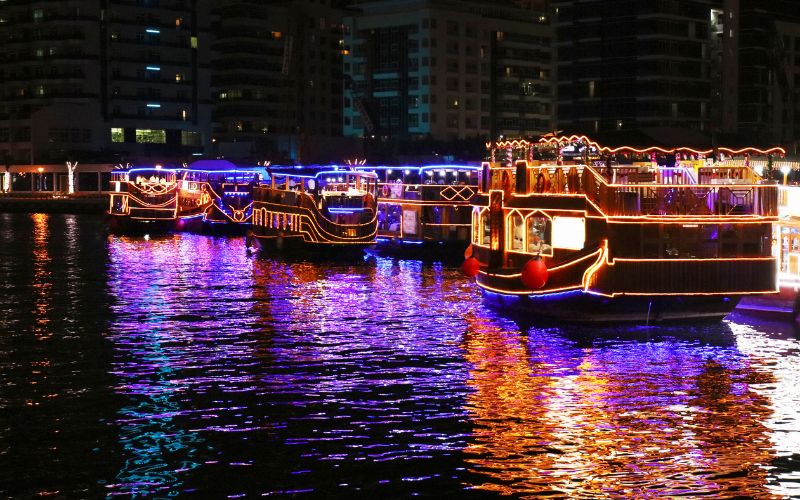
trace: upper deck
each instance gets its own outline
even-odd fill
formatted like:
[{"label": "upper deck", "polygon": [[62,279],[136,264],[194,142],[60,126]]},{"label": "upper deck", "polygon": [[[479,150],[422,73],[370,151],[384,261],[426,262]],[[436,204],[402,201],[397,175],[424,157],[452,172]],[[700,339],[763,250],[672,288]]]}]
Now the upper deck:
[{"label": "upper deck", "polygon": [[421,167],[401,166],[361,166],[358,170],[373,172],[377,175],[379,185],[378,200],[382,202],[400,204],[406,202],[419,205],[467,205],[472,197],[476,194],[480,167],[476,165],[429,165]]},{"label": "upper deck", "polygon": [[778,187],[776,183],[764,180],[751,168],[744,166],[726,166],[698,163],[690,167],[682,165],[669,168],[656,168],[643,164],[613,165],[588,165],[582,164],[562,165],[518,160],[513,167],[505,167],[496,163],[484,162],[481,191],[484,195],[491,190],[502,190],[517,197],[527,197],[532,201],[540,197],[585,198],[597,215],[614,218],[620,217],[633,218],[641,217],[666,219],[685,218],[775,218],[778,214]]},{"label": "upper deck", "polygon": [[[312,199],[320,209],[324,208],[332,213],[341,212],[351,212],[365,209],[374,202],[377,190],[377,174],[367,171],[303,168],[288,168],[280,170],[270,171],[267,178],[262,181],[258,189],[257,200],[273,199],[289,205],[296,205],[298,199],[304,197]],[[267,192],[273,193],[280,192],[278,197],[268,196]]]}]

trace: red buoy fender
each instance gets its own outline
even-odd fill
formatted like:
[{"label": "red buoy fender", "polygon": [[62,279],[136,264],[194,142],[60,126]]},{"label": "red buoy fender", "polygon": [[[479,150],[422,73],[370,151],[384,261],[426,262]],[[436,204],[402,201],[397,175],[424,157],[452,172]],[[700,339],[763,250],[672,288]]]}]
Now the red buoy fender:
[{"label": "red buoy fender", "polygon": [[480,263],[475,257],[471,257],[466,259],[463,263],[461,267],[463,273],[467,276],[471,278],[475,277],[477,275],[480,268]]},{"label": "red buoy fender", "polygon": [[526,263],[521,272],[521,281],[528,289],[535,290],[542,288],[546,284],[548,277],[548,270],[544,262],[541,258],[533,258]]}]

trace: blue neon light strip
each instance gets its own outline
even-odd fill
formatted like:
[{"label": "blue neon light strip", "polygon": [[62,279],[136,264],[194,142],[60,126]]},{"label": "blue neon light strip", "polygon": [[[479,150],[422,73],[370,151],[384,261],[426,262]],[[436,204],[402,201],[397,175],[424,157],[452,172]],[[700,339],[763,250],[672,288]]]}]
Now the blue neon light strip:
[{"label": "blue neon light strip", "polygon": [[362,208],[354,208],[350,209],[340,208],[328,208],[329,212],[337,214],[351,214],[356,212],[360,212],[366,209]]}]

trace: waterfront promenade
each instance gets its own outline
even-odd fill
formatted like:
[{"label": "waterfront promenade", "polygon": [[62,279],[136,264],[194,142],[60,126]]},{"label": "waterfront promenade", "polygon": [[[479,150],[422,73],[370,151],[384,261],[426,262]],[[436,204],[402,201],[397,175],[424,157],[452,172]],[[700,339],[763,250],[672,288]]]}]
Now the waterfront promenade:
[{"label": "waterfront promenade", "polygon": [[19,213],[68,213],[73,214],[88,213],[101,214],[108,208],[108,195],[103,193],[91,193],[67,195],[63,194],[12,193],[0,194],[0,212]]}]

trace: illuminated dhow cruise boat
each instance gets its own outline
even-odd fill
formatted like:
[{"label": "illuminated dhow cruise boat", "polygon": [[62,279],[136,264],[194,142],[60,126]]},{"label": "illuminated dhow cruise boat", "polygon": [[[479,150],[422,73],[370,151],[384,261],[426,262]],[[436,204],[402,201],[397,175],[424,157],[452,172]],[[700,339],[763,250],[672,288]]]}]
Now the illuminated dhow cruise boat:
[{"label": "illuminated dhow cruise boat", "polygon": [[135,168],[113,171],[111,175],[111,190],[108,213],[113,230],[148,229],[167,230],[173,228],[178,215],[179,203],[178,194],[179,188],[177,171],[173,169],[165,169],[158,166],[150,168]]},{"label": "illuminated dhow cruise boat", "polygon": [[112,217],[112,226],[116,229],[161,229],[165,230],[180,229],[200,230],[210,225],[222,223],[229,227],[240,228],[251,223],[253,189],[265,174],[264,167],[239,167],[225,160],[201,160],[188,166],[176,168],[136,168],[112,172],[112,189],[109,212]]},{"label": "illuminated dhow cruise boat", "polygon": [[258,242],[260,246],[277,249],[298,248],[351,252],[360,251],[375,243],[377,231],[377,175],[371,172],[339,169],[328,167],[299,167],[269,170],[267,178],[254,191],[252,226],[247,243]]},{"label": "illuminated dhow cruise boat", "polygon": [[375,172],[378,177],[378,228],[377,249],[395,252],[412,252],[424,255],[461,255],[470,242],[471,211],[470,200],[477,192],[477,184],[480,167],[476,165],[431,165],[422,167],[400,166],[361,166],[358,170]]},{"label": "illuminated dhow cruise boat", "polygon": [[[502,308],[527,312],[535,316],[581,322],[649,322],[724,318],[744,295],[776,292],[776,259],[771,252],[772,224],[777,218],[778,185],[763,181],[748,165],[723,167],[704,162],[697,166],[676,177],[675,167],[662,169],[650,162],[623,164],[580,162],[531,160],[543,145],[522,140],[497,144],[511,159],[518,150],[524,151],[513,163],[495,161],[484,162],[479,194],[474,197],[472,254],[463,265],[464,273],[474,276],[488,301]],[[557,147],[569,144],[580,149],[585,157],[590,150],[600,154],[616,152],[579,137],[550,139]]]},{"label": "illuminated dhow cruise boat", "polygon": [[[226,160],[198,160],[182,170],[180,197],[187,200],[186,208],[190,209],[194,205],[203,208],[202,221],[205,227],[223,228],[234,230],[243,230],[251,224],[254,189],[266,175],[265,167],[259,165],[251,167],[240,167]],[[207,192],[209,202],[198,205],[190,196]]]}]

